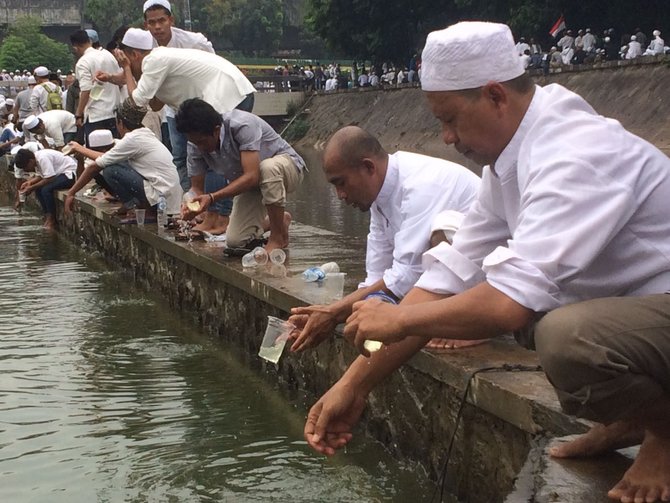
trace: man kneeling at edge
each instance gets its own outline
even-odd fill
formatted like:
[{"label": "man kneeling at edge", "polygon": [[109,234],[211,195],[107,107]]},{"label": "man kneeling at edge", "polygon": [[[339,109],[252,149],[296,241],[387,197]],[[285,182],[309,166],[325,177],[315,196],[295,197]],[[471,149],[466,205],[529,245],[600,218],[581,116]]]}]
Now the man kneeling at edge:
[{"label": "man kneeling at edge", "polygon": [[66,211],[71,211],[75,195],[101,170],[108,190],[122,201],[122,206],[116,213],[121,216],[136,208],[150,209],[156,205],[161,195],[166,198],[168,214],[175,214],[179,212],[182,194],[178,173],[172,161],[171,153],[142,122],[147,111],[146,107],[138,107],[128,97],[117,111],[117,129],[122,138],[111,149],[104,153],[84,147],[74,142],[70,143],[72,150],[96,161],[88,165],[77,182],[68,192],[65,202]]},{"label": "man kneeling at edge", "polygon": [[[183,101],[176,116],[177,129],[188,137],[187,165],[190,177],[204,177],[208,168],[217,173],[225,175],[229,182],[225,187],[215,192],[199,195],[193,199],[199,203],[200,210],[184,216],[189,217],[206,210],[213,203],[221,199],[233,197],[233,207],[227,232],[227,245],[231,247],[244,247],[251,241],[261,238],[265,231],[270,230],[270,236],[265,247],[268,252],[276,248],[287,248],[289,241],[288,231],[291,219],[290,214],[284,211],[287,193],[294,192],[302,180],[305,167],[303,159],[266,122],[256,115],[239,110],[234,110],[221,114],[205,101],[196,98]],[[191,186],[203,186],[200,182]]]},{"label": "man kneeling at edge", "polygon": [[331,335],[336,325],[345,321],[351,314],[353,304],[374,292],[382,291],[396,300],[405,296],[422,274],[421,256],[430,246],[431,224],[439,213],[448,210],[465,214],[475,199],[480,185],[479,177],[460,164],[409,152],[399,152],[389,155],[376,138],[357,126],[348,126],[334,133],[327,143],[323,156],[323,168],[327,179],[334,187],[339,199],[363,211],[370,211],[370,230],[367,238],[366,265],[367,277],[355,292],[332,304],[293,308],[289,321],[299,328],[292,350],[299,351],[314,347]]},{"label": "man kneeling at edge", "polygon": [[579,96],[556,84],[538,88],[523,70],[508,26],[492,23],[466,22],[429,34],[423,54],[422,82],[431,110],[442,124],[444,141],[484,166],[480,195],[454,237],[453,246],[429,257],[429,267],[398,307],[369,299],[355,305],[344,332],[363,354],[365,340],[377,340],[391,345],[367,358],[360,356],[339,380],[309,411],[304,437],[316,451],[330,455],[350,441],[352,427],[362,413],[368,393],[433,338],[477,339],[515,331],[521,343],[534,348],[564,410],[600,423],[587,434],[571,442],[554,445],[549,452],[556,457],[590,456],[643,441],[637,458],[608,496],[622,502],[670,501],[670,294],[670,221],[667,217],[667,202],[670,198],[670,160],[652,145],[626,131],[617,121],[601,117]]},{"label": "man kneeling at edge", "polygon": [[29,179],[21,184],[19,191],[26,195],[34,192],[42,208],[44,217],[44,228],[53,231],[56,227],[56,212],[54,191],[67,189],[73,185],[77,169],[77,164],[75,160],[62,154],[58,151],[50,149],[38,150],[34,152],[26,148],[20,148],[15,156],[14,162],[17,169],[30,173],[35,172],[38,176]]}]

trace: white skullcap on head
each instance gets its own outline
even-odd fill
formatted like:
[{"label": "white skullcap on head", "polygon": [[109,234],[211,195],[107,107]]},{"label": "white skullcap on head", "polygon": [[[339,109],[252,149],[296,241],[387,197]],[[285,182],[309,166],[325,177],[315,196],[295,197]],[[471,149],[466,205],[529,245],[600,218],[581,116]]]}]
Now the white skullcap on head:
[{"label": "white skullcap on head", "polygon": [[12,106],[14,105],[14,100],[10,98],[7,98],[5,101],[5,105]]},{"label": "white skullcap on head", "polygon": [[143,8],[143,12],[145,12],[150,8],[154,6],[161,6],[168,10],[171,14],[171,6],[169,1],[165,0],[148,0],[144,3]]},{"label": "white skullcap on head", "polygon": [[422,54],[421,86],[424,91],[452,91],[478,88],[492,81],[505,82],[520,76],[525,72],[522,61],[517,52],[512,34],[508,26],[496,23],[480,22],[460,22],[445,29],[432,32],[428,35],[425,47]]},{"label": "white skullcap on head", "polygon": [[661,34],[662,33],[658,30],[654,30],[653,32],[653,36],[660,36]]},{"label": "white skullcap on head", "polygon": [[32,76],[30,76],[27,81],[28,84],[36,84],[36,79]]},{"label": "white skullcap on head", "polygon": [[111,130],[102,129],[100,130],[96,130],[90,133],[88,139],[90,148],[105,147],[114,144],[114,140]]},{"label": "white skullcap on head", "polygon": [[25,128],[29,130],[34,128],[39,125],[39,120],[37,116],[35,115],[30,115],[25,119],[23,124]]},{"label": "white skullcap on head", "polygon": [[122,44],[135,49],[144,50],[151,50],[153,47],[154,40],[150,32],[148,31],[136,28],[129,28],[126,32],[122,40]]},{"label": "white skullcap on head", "polygon": [[49,75],[49,71],[47,67],[41,66],[39,66],[34,69],[34,75],[40,77],[45,77]]},{"label": "white skullcap on head", "polygon": [[634,35],[633,34],[630,38],[632,42],[633,41],[637,40],[637,37]]}]

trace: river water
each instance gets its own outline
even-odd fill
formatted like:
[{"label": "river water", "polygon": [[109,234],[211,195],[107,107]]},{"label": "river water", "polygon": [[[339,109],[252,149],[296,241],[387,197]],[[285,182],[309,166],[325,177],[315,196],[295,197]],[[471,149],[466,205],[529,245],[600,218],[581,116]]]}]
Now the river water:
[{"label": "river water", "polygon": [[286,400],[268,377],[259,375],[241,364],[233,351],[200,333],[200,329],[170,310],[162,298],[137,288],[122,272],[111,271],[91,254],[85,254],[57,236],[44,233],[36,215],[18,216],[6,205],[0,207],[0,439],[0,502],[204,502],[208,501],[253,502],[267,501],[314,502],[429,501],[433,486],[417,468],[400,464],[376,443],[363,440],[360,435],[347,451],[329,460],[312,453],[302,439],[304,407]]}]

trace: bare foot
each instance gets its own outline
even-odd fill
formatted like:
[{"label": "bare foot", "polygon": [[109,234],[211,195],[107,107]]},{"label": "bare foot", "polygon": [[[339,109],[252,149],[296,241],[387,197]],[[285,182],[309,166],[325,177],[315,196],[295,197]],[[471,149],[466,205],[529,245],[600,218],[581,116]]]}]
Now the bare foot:
[{"label": "bare foot", "polygon": [[588,457],[593,456],[618,449],[640,444],[644,436],[644,432],[639,427],[628,421],[618,421],[609,425],[597,424],[588,432],[569,442],[561,443],[550,447],[548,452],[551,456],[559,458]]},{"label": "bare foot", "polygon": [[229,217],[216,214],[216,218],[214,220],[214,224],[208,232],[214,235],[220,235],[225,233],[229,224]]},{"label": "bare foot", "polygon": [[212,229],[215,227],[216,218],[219,214],[212,212],[205,212],[203,220],[192,228],[193,231],[208,232],[212,233]]},{"label": "bare foot", "polygon": [[651,503],[659,501],[670,502],[670,437],[663,437],[655,435],[648,430],[645,435],[641,448],[633,464],[627,471],[619,483],[608,492],[608,497],[623,503]]},{"label": "bare foot", "polygon": [[47,215],[44,220],[43,227],[43,229],[50,231],[52,231],[56,230],[56,222],[55,218],[51,215]]},{"label": "bare foot", "polygon": [[289,212],[284,212],[283,221],[283,227],[281,235],[274,235],[277,233],[271,233],[268,239],[268,241],[264,248],[269,253],[273,250],[277,248],[283,249],[288,247],[289,241],[288,237],[289,235],[288,231],[293,218]]},{"label": "bare foot", "polygon": [[440,338],[434,338],[424,346],[428,349],[458,349],[468,347],[476,346],[485,343],[491,339],[467,340],[452,340]]}]

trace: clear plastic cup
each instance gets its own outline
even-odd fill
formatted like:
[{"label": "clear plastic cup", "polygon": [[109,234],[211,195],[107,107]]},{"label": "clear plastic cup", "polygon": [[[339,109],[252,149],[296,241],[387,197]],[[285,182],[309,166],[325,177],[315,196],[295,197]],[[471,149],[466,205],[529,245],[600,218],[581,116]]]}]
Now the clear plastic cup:
[{"label": "clear plastic cup", "polygon": [[70,155],[73,151],[73,147],[68,144],[61,149],[61,153],[64,155]]},{"label": "clear plastic cup", "polygon": [[329,298],[332,300],[338,300],[342,299],[346,274],[341,272],[335,272],[326,274],[324,281],[324,286],[328,293]]},{"label": "clear plastic cup", "polygon": [[27,196],[25,192],[19,192],[19,200],[21,203],[25,203],[26,201]]},{"label": "clear plastic cup", "polygon": [[291,331],[295,328],[293,324],[272,316],[268,316],[268,322],[261,346],[258,355],[266,360],[276,364],[280,358]]},{"label": "clear plastic cup", "polygon": [[282,249],[278,248],[273,250],[269,253],[269,258],[272,263],[276,265],[283,265],[286,259],[286,254]]},{"label": "clear plastic cup", "polygon": [[137,223],[139,226],[143,226],[145,222],[146,213],[146,209],[135,209],[135,215]]},{"label": "clear plastic cup", "polygon": [[248,268],[256,267],[265,265],[268,261],[268,255],[266,251],[263,247],[257,247],[242,257],[242,263],[243,267]]}]

